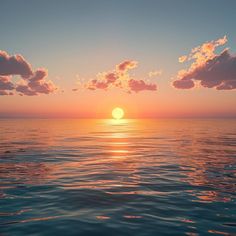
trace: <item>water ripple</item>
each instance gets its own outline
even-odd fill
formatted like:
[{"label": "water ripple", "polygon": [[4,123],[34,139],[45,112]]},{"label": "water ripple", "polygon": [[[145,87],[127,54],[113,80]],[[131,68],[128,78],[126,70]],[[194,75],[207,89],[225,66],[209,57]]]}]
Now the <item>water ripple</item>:
[{"label": "water ripple", "polygon": [[112,235],[144,235],[236,235],[236,207],[235,203],[236,193],[236,120],[125,120],[120,123],[107,120],[0,120],[0,235],[51,235],[55,233],[59,235]]}]

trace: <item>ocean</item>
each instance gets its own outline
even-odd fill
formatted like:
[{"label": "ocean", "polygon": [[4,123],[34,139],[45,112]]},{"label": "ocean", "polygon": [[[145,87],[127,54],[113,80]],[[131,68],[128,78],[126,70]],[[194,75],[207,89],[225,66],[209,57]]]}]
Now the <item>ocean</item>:
[{"label": "ocean", "polygon": [[41,235],[45,236],[60,235],[92,235],[111,236],[115,235],[127,236],[172,235],[176,236],[187,235],[191,236],[212,235],[236,235],[236,120],[230,119],[142,119],[107,120],[75,119],[68,120],[58,119],[1,119],[0,124],[0,236]]}]

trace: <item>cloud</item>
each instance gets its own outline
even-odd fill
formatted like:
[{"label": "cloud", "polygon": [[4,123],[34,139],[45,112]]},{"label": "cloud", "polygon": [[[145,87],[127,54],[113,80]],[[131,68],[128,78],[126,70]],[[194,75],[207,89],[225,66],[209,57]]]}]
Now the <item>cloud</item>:
[{"label": "cloud", "polygon": [[48,74],[46,70],[42,68],[36,71],[34,75],[29,81],[28,85],[31,90],[37,93],[48,94],[53,92],[57,89],[56,88],[52,81],[48,80],[47,82],[45,79],[46,78]]},{"label": "cloud", "polygon": [[34,74],[33,73],[31,66],[24,58],[23,56],[19,55],[10,56],[4,51],[0,51],[0,75],[8,76],[9,75],[19,75],[24,78],[27,78]]},{"label": "cloud", "polygon": [[224,44],[228,41],[225,35],[224,37],[219,39],[215,41],[207,42],[198,47],[192,49],[190,55],[178,60],[184,62],[193,60],[193,61],[189,68],[178,72],[177,79],[173,83],[173,87],[181,89],[187,89],[194,88],[198,83],[203,87],[210,88],[214,88],[218,90],[229,90],[236,89],[236,56],[230,54],[229,50],[225,49],[218,54],[215,52],[216,48]]},{"label": "cloud", "polygon": [[95,90],[100,89],[107,90],[113,87],[119,88],[129,93],[135,92],[136,93],[142,91],[148,90],[149,91],[153,91],[157,90],[157,85],[153,83],[150,83],[144,80],[138,80],[131,77],[128,71],[137,67],[138,63],[137,61],[127,60],[123,62],[115,66],[115,70],[113,71],[101,73],[98,74],[96,79],[93,79],[86,83],[85,82],[85,87],[90,90]]},{"label": "cloud", "polygon": [[1,96],[8,95],[13,95],[13,93],[12,92],[8,92],[4,90],[0,90],[0,94]]},{"label": "cloud", "polygon": [[128,82],[128,84],[131,92],[132,91],[133,91],[137,93],[138,92],[146,90],[154,91],[157,90],[157,85],[152,83],[146,83],[145,81],[141,80],[130,79]]},{"label": "cloud", "polygon": [[13,95],[12,89],[13,91],[15,88],[14,84],[11,81],[9,76],[0,76],[0,95]]},{"label": "cloud", "polygon": [[173,86],[176,88],[181,89],[189,89],[194,87],[195,85],[193,81],[192,80],[184,79],[179,79],[181,80],[177,80],[173,82]]},{"label": "cloud", "polygon": [[158,70],[154,71],[150,71],[148,74],[148,75],[151,79],[153,77],[157,77],[161,75],[162,75],[162,70]]},{"label": "cloud", "polygon": [[127,60],[117,65],[116,68],[118,72],[125,72],[129,70],[129,69],[133,69],[133,68],[137,67],[138,63],[139,62],[131,60]]},{"label": "cloud", "polygon": [[92,79],[94,80],[91,80],[88,84],[87,88],[90,90],[103,89],[107,89],[109,84],[105,81],[100,81],[96,79]]},{"label": "cloud", "polygon": [[106,73],[101,73],[97,75],[98,79],[93,79],[88,83],[87,88],[91,90],[99,89],[103,89],[106,90],[111,85],[116,85],[116,82],[119,78],[119,74],[115,72],[108,72]]},{"label": "cloud", "polygon": [[[47,74],[47,70],[43,68],[38,69],[34,72],[30,64],[20,55],[9,56],[6,52],[0,50],[0,95],[13,95],[13,90],[20,93],[20,95],[34,96],[40,94],[48,94],[54,92],[56,89],[56,87],[51,80],[46,81]],[[14,83],[11,81],[11,77],[16,75],[20,75],[22,79],[19,83]]]},{"label": "cloud", "polygon": [[187,60],[187,56],[183,55],[184,56],[179,57],[179,62],[182,63],[186,61]]},{"label": "cloud", "polygon": [[21,93],[20,94],[20,95],[24,95],[31,96],[37,95],[37,92],[31,90],[28,85],[24,84],[18,84],[16,88],[16,91]]},{"label": "cloud", "polygon": [[10,81],[10,77],[8,76],[0,76],[0,90],[13,90],[15,88],[13,83]]}]

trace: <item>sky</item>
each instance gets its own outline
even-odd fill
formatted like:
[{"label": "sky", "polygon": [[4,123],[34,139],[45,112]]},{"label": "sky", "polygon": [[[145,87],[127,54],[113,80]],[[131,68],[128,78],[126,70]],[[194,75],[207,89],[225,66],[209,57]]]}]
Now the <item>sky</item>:
[{"label": "sky", "polygon": [[0,5],[1,12],[0,17],[0,117],[47,117],[70,118],[110,118],[113,107],[123,107],[127,118],[218,117],[236,117],[236,32],[235,28],[236,16],[236,0],[202,0],[197,1],[191,0],[98,0],[49,0],[32,1],[28,0],[1,0]]}]

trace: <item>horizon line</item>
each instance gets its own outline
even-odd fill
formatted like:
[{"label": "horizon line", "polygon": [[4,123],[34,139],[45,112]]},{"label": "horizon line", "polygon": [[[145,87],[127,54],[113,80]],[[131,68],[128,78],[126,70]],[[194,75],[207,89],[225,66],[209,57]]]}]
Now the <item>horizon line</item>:
[{"label": "horizon line", "polygon": [[[4,120],[9,119],[13,120],[16,119],[46,119],[51,120],[49,119],[68,120],[77,120],[75,119],[82,120],[113,120],[113,118],[111,117],[74,117],[70,116],[66,117],[58,116],[0,116],[0,120]],[[155,116],[145,117],[125,117],[121,119],[123,120],[143,120],[148,119],[152,120],[173,119],[236,119],[236,118],[235,114],[234,116],[161,116],[157,117],[159,116],[153,117]]]}]

